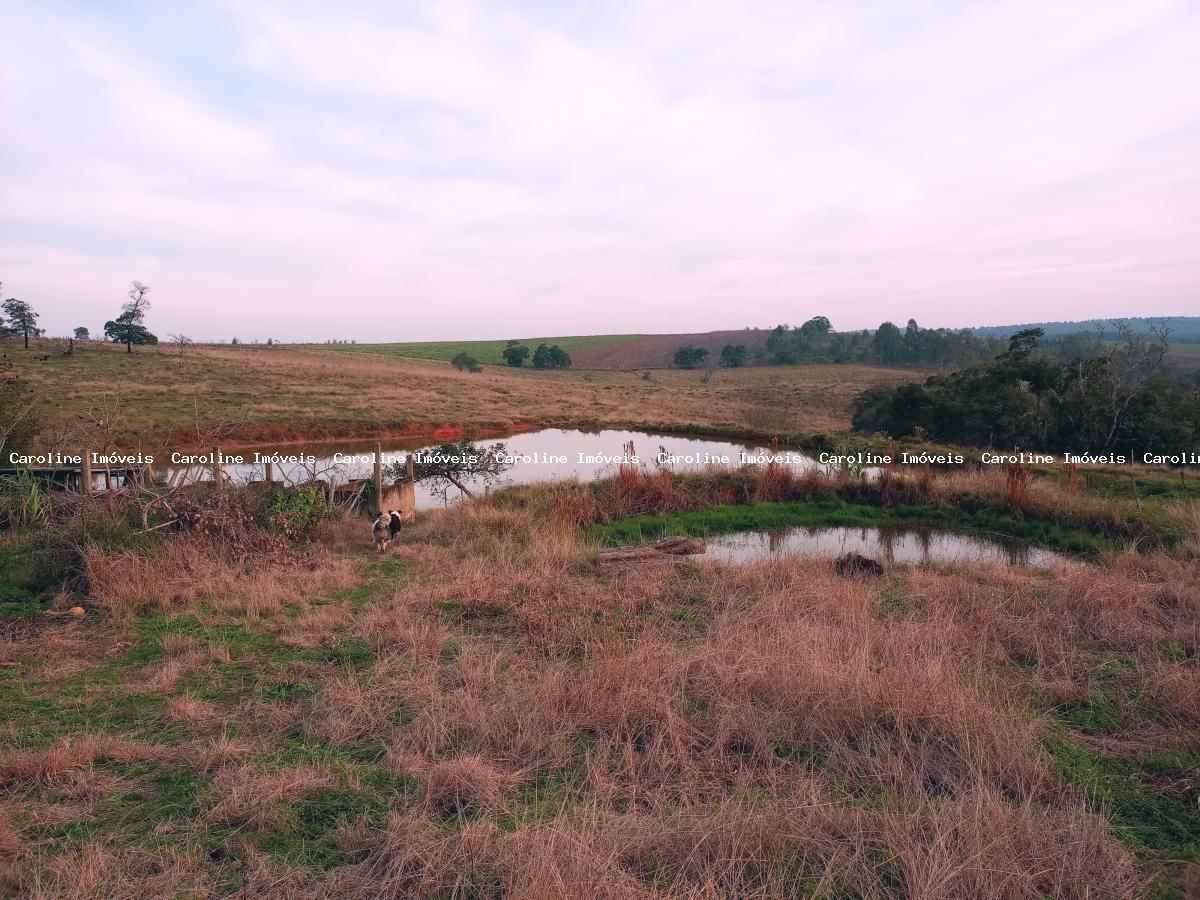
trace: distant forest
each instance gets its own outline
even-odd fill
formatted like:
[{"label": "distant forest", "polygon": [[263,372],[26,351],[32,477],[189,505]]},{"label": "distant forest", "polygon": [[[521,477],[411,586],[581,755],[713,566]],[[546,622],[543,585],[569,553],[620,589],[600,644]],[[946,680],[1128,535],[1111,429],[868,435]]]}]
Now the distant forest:
[{"label": "distant forest", "polygon": [[[956,369],[994,359],[1008,348],[1011,335],[1037,329],[1043,353],[1062,359],[1085,359],[1100,356],[1106,343],[1136,339],[1158,342],[1166,332],[1171,343],[1200,343],[1200,317],[1140,317],[1112,320],[1096,320],[987,327],[972,329],[922,328],[912,318],[902,327],[887,321],[874,330],[834,331],[827,316],[816,316],[799,326],[779,325],[767,332],[765,341],[749,353],[744,345],[727,345],[721,353],[722,365],[734,352],[753,365],[789,365],[801,363],[865,363],[891,367]],[[675,365],[692,369],[703,364],[702,349],[688,346],[676,352]]]},{"label": "distant forest", "polygon": [[818,315],[796,328],[780,325],[770,331],[763,346],[756,356],[756,362],[769,365],[788,365],[807,362],[870,363],[885,366],[908,366],[925,368],[958,367],[993,358],[1008,346],[1007,338],[974,335],[970,330],[923,329],[911,318],[903,328],[886,321],[873,331],[833,331],[828,318]]},{"label": "distant forest", "polygon": [[[1102,330],[1107,339],[1115,339],[1116,333],[1112,319],[1088,319],[1090,320],[1042,322],[997,326],[976,327],[970,329],[975,335],[1008,338],[1021,331],[1037,328],[1041,330],[1046,338],[1055,338],[1081,334],[1095,336]],[[1166,316],[1162,317],[1121,317],[1117,320],[1130,326],[1138,337],[1153,338],[1152,329],[1162,325],[1169,329],[1171,342],[1200,343],[1200,316]]]},{"label": "distant forest", "polygon": [[1042,348],[1040,329],[1018,331],[998,358],[951,373],[931,376],[924,382],[870,388],[854,398],[852,428],[863,434],[916,435],[961,445],[1036,450],[1134,454],[1143,451],[1169,453],[1195,446],[1200,437],[1200,390],[1166,371],[1167,342],[1142,340],[1130,327],[1123,326],[1117,340],[1092,342],[1092,353],[1063,356],[1061,349]]}]

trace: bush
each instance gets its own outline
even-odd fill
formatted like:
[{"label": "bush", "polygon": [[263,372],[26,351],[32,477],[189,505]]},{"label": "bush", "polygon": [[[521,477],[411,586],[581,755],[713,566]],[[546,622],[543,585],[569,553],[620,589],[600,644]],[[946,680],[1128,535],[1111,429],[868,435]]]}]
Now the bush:
[{"label": "bush", "polygon": [[677,349],[674,355],[674,365],[679,368],[686,369],[695,369],[708,354],[707,349],[702,347],[685,346]]},{"label": "bush", "polygon": [[476,359],[466,352],[460,352],[455,355],[451,361],[451,365],[460,372],[466,370],[475,373],[481,372],[482,368]]},{"label": "bush", "polygon": [[746,346],[741,344],[736,345],[732,344],[728,344],[723,347],[721,354],[721,361],[724,366],[728,368],[733,368],[745,366],[748,354]]},{"label": "bush", "polygon": [[543,343],[538,346],[533,355],[532,362],[534,367],[539,369],[568,368],[571,364],[570,356],[557,345],[548,345]]},{"label": "bush", "polygon": [[505,348],[502,354],[507,365],[511,367],[521,367],[526,359],[531,355],[528,346],[516,344],[514,343]]},{"label": "bush", "polygon": [[272,530],[293,537],[307,532],[326,515],[327,509],[325,497],[316,485],[306,485],[296,488],[273,490],[266,504],[266,526]]}]

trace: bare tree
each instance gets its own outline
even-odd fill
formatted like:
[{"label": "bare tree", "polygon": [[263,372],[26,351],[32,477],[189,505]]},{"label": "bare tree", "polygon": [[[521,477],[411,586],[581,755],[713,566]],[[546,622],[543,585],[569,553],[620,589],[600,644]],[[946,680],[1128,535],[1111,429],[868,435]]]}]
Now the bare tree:
[{"label": "bare tree", "polygon": [[194,343],[193,339],[189,335],[172,333],[168,335],[175,345],[180,356],[184,354],[186,348]]},{"label": "bare tree", "polygon": [[1071,423],[1074,432],[1084,444],[1106,450],[1112,447],[1124,425],[1143,384],[1161,373],[1168,353],[1170,329],[1161,323],[1151,326],[1151,339],[1142,338],[1128,322],[1117,320],[1111,323],[1116,332],[1116,340],[1109,339],[1101,327],[1094,345],[1097,355],[1071,362],[1070,377],[1054,395],[1062,414]]}]

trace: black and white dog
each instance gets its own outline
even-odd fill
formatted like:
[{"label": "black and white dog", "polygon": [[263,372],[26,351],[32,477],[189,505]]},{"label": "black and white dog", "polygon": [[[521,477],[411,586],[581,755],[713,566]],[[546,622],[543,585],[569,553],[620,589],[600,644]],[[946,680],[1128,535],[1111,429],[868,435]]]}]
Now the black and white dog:
[{"label": "black and white dog", "polygon": [[390,509],[386,514],[381,511],[372,524],[372,538],[376,549],[382,552],[387,546],[400,533],[402,522],[400,512]]}]

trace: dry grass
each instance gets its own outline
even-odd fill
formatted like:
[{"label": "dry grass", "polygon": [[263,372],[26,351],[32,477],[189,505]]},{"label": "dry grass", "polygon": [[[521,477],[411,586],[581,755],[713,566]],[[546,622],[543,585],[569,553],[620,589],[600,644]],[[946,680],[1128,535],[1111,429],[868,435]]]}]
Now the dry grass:
[{"label": "dry grass", "polygon": [[217,801],[208,812],[207,819],[218,824],[244,824],[257,829],[271,828],[287,815],[286,805],[321,792],[336,785],[338,780],[332,772],[314,766],[299,766],[267,772],[250,765],[223,767],[213,780],[212,791]]},{"label": "dry grass", "polygon": [[[497,497],[422,517],[384,560],[364,547],[249,567],[227,561],[203,540],[172,539],[131,567],[127,587],[116,569],[95,568],[97,598],[116,612],[108,628],[137,630],[147,609],[160,621],[185,612],[216,628],[247,628],[261,644],[253,656],[231,655],[201,631],[153,633],[154,661],[129,668],[128,685],[162,701],[155,719],[137,726],[169,736],[170,751],[143,741],[83,735],[0,757],[0,799],[9,809],[10,880],[31,896],[55,896],[75,888],[101,896],[225,890],[233,883],[255,896],[783,897],[844,894],[886,897],[1130,897],[1147,893],[1149,873],[1082,793],[1059,774],[1045,742],[1063,729],[1055,710],[1086,707],[1103,691],[1117,722],[1077,738],[1116,754],[1185,748],[1200,725],[1200,568],[1185,559],[1131,553],[1038,571],[975,565],[890,570],[880,581],[838,579],[828,561],[797,559],[733,566],[688,560],[665,566],[601,568],[575,534],[582,497],[562,484],[524,507]],[[136,761],[160,766],[139,789],[151,794],[182,771],[203,780],[188,805],[157,823],[168,850],[123,848],[107,802]],[[75,805],[111,824],[110,842],[57,847],[29,841],[28,822],[68,820]],[[685,502],[674,483],[630,478],[608,503]],[[1005,473],[998,476],[933,480],[927,490],[1012,497]],[[828,486],[765,470],[745,490],[762,498]],[[356,522],[326,524],[325,545],[350,548]],[[1035,480],[1019,498],[1028,510],[1059,498]],[[102,759],[113,763],[94,789],[70,782]],[[237,834],[233,857],[211,857],[214,837]],[[203,697],[186,675],[215,675]],[[1196,786],[1180,782],[1169,789],[1189,798]],[[362,584],[351,601],[330,595]]]},{"label": "dry grass", "polygon": [[[165,348],[140,348],[135,354],[98,342],[79,348],[72,358],[54,353],[45,364],[20,351],[9,353],[17,373],[56,400],[46,424],[48,433],[77,422],[100,397],[120,420],[121,430],[141,438],[173,436],[176,443],[195,437],[197,408],[204,424],[225,423],[223,440],[270,441],[402,432],[423,423],[452,423],[475,426],[521,423],[623,425],[667,424],[745,429],[747,423],[761,432],[796,434],[847,428],[852,396],[873,384],[893,384],[920,378],[920,373],[852,365],[823,365],[727,370],[704,386],[698,372],[663,371],[647,382],[637,373],[568,371],[546,372],[490,366],[478,374],[456,372],[446,363],[361,352],[315,349],[195,348],[182,358]],[[221,408],[212,408],[208,398],[219,392]]]},{"label": "dry grass", "polygon": [[86,734],[71,740],[63,740],[48,748],[36,750],[11,750],[0,755],[0,783],[45,783],[65,774],[89,766],[98,759],[107,759],[126,763],[145,759],[157,753],[157,748],[143,743],[104,735]]},{"label": "dry grass", "polygon": [[266,559],[252,566],[227,556],[215,540],[193,535],[172,536],[152,555],[129,552],[114,554],[90,547],[84,553],[93,601],[123,620],[140,614],[188,608],[205,602],[221,613],[257,620],[278,613],[288,604],[316,594],[347,588],[356,582],[354,569],[346,560],[318,554],[305,558]]}]

